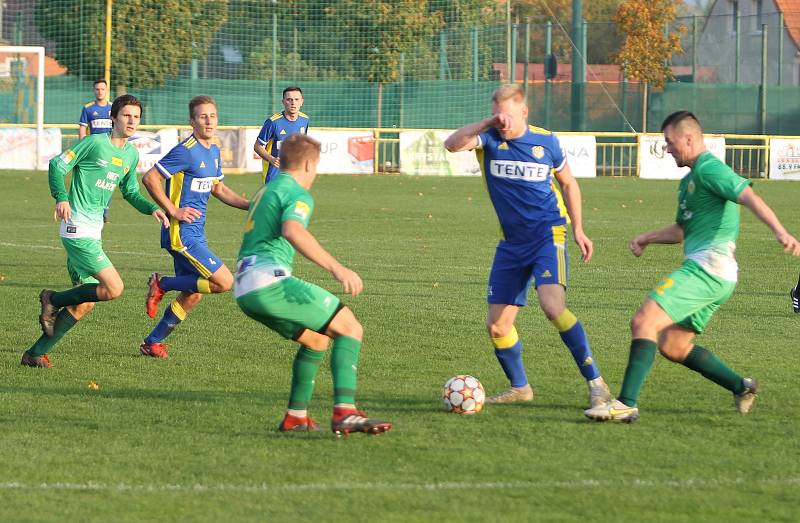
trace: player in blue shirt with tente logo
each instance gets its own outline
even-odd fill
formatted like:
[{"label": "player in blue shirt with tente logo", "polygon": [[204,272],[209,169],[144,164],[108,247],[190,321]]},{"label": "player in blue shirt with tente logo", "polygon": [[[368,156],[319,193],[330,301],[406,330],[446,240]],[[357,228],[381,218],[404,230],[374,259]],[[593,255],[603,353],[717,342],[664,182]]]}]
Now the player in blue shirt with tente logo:
[{"label": "player in blue shirt with tente logo", "polygon": [[[95,100],[84,105],[80,116],[78,134],[80,140],[91,134],[111,133],[112,129],[111,108],[111,104],[108,99],[108,85],[105,79],[98,79],[93,84]],[[103,216],[103,221],[107,222],[109,218],[109,214],[110,200],[108,206],[104,209]]]},{"label": "player in blue shirt with tente logo", "polygon": [[280,162],[279,153],[281,142],[294,133],[308,134],[309,118],[305,113],[300,111],[304,101],[302,91],[299,87],[292,86],[283,89],[282,102],[284,106],[284,111],[276,113],[269,117],[262,126],[253,150],[262,158],[264,183],[271,181],[280,172]]},{"label": "player in blue shirt with tente logo", "polygon": [[[159,303],[167,291],[180,291],[179,296],[166,309],[162,318],[140,346],[142,355],[165,359],[168,355],[164,340],[201,300],[204,294],[227,292],[233,285],[233,276],[221,259],[209,248],[205,234],[206,209],[211,194],[227,205],[245,210],[249,209],[249,201],[225,185],[221,167],[220,150],[213,141],[218,123],[217,109],[213,98],[206,96],[197,96],[189,102],[190,123],[194,132],[172,149],[143,176],[142,182],[152,197],[170,217],[170,226],[161,234],[161,246],[173,257],[175,276],[162,276],[156,272],[150,275],[146,307],[148,316],[155,319]],[[161,185],[164,179],[166,188]]]},{"label": "player in blue shirt with tente logo", "polygon": [[582,325],[566,306],[567,266],[567,224],[571,218],[574,238],[586,263],[593,255],[593,244],[583,231],[580,189],[568,166],[564,151],[553,133],[527,124],[528,109],[523,89],[517,85],[504,85],[493,93],[492,116],[459,129],[444,142],[450,152],[474,149],[504,236],[497,245],[488,285],[488,311],[487,328],[498,359],[511,385],[510,389],[487,398],[487,403],[504,403],[533,400],[534,392],[528,380],[521,357],[522,345],[514,324],[519,308],[526,305],[529,286],[534,282],[540,306],[548,319],[558,330],[562,340],[569,349],[581,373],[588,383],[591,407],[605,404],[613,400],[596,364]]}]

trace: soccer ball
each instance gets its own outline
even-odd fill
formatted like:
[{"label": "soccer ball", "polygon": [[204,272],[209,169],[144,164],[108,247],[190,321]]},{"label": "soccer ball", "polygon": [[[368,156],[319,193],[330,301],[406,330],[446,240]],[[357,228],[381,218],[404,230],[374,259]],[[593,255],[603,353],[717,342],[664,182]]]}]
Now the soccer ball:
[{"label": "soccer ball", "polygon": [[469,375],[458,375],[449,379],[445,384],[443,388],[442,398],[445,410],[460,414],[476,414],[482,409],[485,398],[485,392],[483,386],[477,378]]}]

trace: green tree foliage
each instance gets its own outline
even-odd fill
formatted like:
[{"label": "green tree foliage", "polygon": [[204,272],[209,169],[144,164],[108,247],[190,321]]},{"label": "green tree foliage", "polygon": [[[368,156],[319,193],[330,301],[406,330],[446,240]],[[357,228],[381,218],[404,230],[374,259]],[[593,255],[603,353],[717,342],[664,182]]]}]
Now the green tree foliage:
[{"label": "green tree foliage", "polygon": [[683,53],[680,41],[680,33],[685,32],[686,28],[681,26],[665,35],[664,28],[670,26],[675,19],[679,2],[672,0],[625,0],[620,6],[614,19],[625,39],[623,45],[616,58],[618,64],[622,66],[629,77],[649,83],[655,87],[662,87],[666,79],[671,78],[673,73],[667,62],[674,53]]},{"label": "green tree foliage", "polygon": [[402,0],[365,2],[361,0],[336,0],[325,9],[331,24],[340,33],[361,36],[350,51],[353,59],[361,63],[366,63],[366,79],[372,82],[381,83],[396,82],[399,78],[401,55],[413,51],[420,40],[430,40],[443,26],[441,12],[429,12],[427,0]]},{"label": "green tree foliage", "polygon": [[[205,56],[215,34],[227,19],[227,0],[208,0],[200,2],[187,2],[180,0],[127,0],[113,4],[112,25],[111,84],[119,94],[130,88],[156,87],[178,74],[181,66],[190,63],[192,59]],[[105,1],[62,0],[55,2],[40,0],[36,6],[35,21],[41,33],[56,44],[55,58],[68,68],[69,72],[86,79],[103,77],[105,60]]]}]

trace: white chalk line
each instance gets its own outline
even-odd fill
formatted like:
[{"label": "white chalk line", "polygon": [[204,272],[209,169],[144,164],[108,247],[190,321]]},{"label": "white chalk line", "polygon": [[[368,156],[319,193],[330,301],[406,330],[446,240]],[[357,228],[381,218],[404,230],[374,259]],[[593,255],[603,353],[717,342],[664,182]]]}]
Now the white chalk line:
[{"label": "white chalk line", "polygon": [[547,489],[564,490],[626,488],[702,488],[770,486],[786,487],[800,485],[800,477],[769,478],[706,478],[603,480],[590,479],[580,480],[473,482],[394,483],[389,482],[343,483],[255,484],[180,484],[176,483],[154,484],[144,484],[85,482],[81,483],[61,482],[30,483],[15,481],[0,482],[0,491],[72,491],[138,493],[162,492],[199,493],[211,492],[252,493],[322,492],[361,491],[447,491],[466,490],[501,491]]}]

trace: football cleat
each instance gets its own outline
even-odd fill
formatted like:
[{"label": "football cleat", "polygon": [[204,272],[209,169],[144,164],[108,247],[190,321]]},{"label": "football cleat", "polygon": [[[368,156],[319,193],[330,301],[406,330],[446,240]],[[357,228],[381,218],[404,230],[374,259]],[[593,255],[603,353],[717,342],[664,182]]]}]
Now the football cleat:
[{"label": "football cleat", "polygon": [[340,409],[334,408],[334,412],[331,423],[332,430],[338,437],[345,436],[351,433],[358,432],[362,432],[370,434],[379,434],[389,430],[393,427],[391,423],[366,417],[365,413],[354,408],[348,409]]},{"label": "football cleat", "polygon": [[140,353],[145,356],[162,359],[167,359],[169,355],[165,344],[159,342],[153,343],[149,343],[143,342],[140,346]]},{"label": "football cleat", "polygon": [[792,300],[792,306],[795,313],[800,313],[800,294],[798,290],[797,286],[794,286],[790,292],[791,302]]},{"label": "football cleat", "polygon": [[40,292],[39,300],[40,298],[41,311],[39,316],[39,320],[43,333],[48,337],[53,337],[54,325],[58,312],[58,308],[53,305],[50,300],[55,291],[45,289]]},{"label": "football cleat", "polygon": [[587,417],[596,421],[618,421],[628,423],[635,421],[639,416],[638,407],[630,407],[616,399],[611,402],[598,407],[585,410],[584,413]]},{"label": "football cleat", "polygon": [[614,401],[614,398],[605,382],[600,378],[589,381],[589,393],[590,409],[602,407]]},{"label": "football cleat", "polygon": [[737,410],[740,414],[745,415],[749,413],[758,395],[759,384],[755,379],[749,378],[744,378],[743,382],[745,389],[742,393],[734,395],[734,399]]},{"label": "football cleat", "polygon": [[527,384],[522,387],[512,387],[507,390],[486,398],[486,403],[510,403],[528,401],[532,401],[534,398],[534,390],[530,384]]},{"label": "football cleat", "polygon": [[278,427],[278,431],[283,432],[321,432],[322,430],[317,423],[311,418],[307,416],[303,417],[299,417],[293,416],[287,413]]},{"label": "football cleat", "polygon": [[32,356],[26,352],[22,354],[21,365],[30,367],[45,368],[51,368],[52,364],[50,363],[49,358],[46,354],[41,356]]},{"label": "football cleat", "polygon": [[154,271],[150,276],[148,282],[148,293],[146,299],[146,309],[147,315],[151,318],[155,318],[157,314],[159,302],[163,299],[165,292],[160,286],[160,274]]}]

